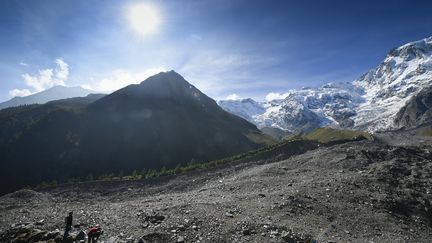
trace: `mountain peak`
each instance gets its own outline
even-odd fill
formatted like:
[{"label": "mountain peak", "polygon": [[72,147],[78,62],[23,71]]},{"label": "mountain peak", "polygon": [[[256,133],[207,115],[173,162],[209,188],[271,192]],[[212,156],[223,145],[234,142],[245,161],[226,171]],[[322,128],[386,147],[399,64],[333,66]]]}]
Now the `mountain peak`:
[{"label": "mountain peak", "polygon": [[204,107],[209,110],[219,108],[214,100],[211,99],[183,78],[181,75],[174,71],[169,71],[167,72],[162,72],[152,76],[141,82],[140,84],[130,85],[107,96],[92,104],[92,107],[112,107],[109,109],[115,109],[119,110],[126,109],[139,109],[150,104],[166,104],[167,102],[186,103],[194,104],[195,106]]},{"label": "mountain peak", "polygon": [[[422,90],[432,86],[432,36],[424,39],[408,43],[399,47],[392,49],[382,62],[375,68],[369,71],[353,82],[345,83],[331,83],[324,85],[319,88],[291,90],[284,100],[274,100],[258,104],[263,108],[251,110],[249,105],[238,101],[220,101],[219,103],[224,109],[247,119],[260,127],[272,126],[290,130],[294,127],[299,127],[305,124],[307,129],[312,126],[324,126],[328,125],[361,129],[372,131],[379,131],[399,128],[399,124],[395,124],[395,116],[408,101]],[[407,117],[419,115],[412,112]],[[411,110],[417,111],[413,107]]]},{"label": "mountain peak", "polygon": [[402,58],[406,61],[409,61],[413,59],[417,59],[426,57],[428,53],[432,52],[432,37],[427,38],[405,44],[399,47],[394,48],[390,50],[386,58],[386,60],[392,59],[396,57],[398,57]]},{"label": "mountain peak", "polygon": [[173,70],[169,71],[163,72],[161,72],[150,77],[140,83],[141,84],[151,81],[152,82],[156,82],[154,81],[161,82],[166,82],[181,81],[185,81],[187,82],[182,76]]},{"label": "mountain peak", "polygon": [[132,95],[137,95],[141,97],[151,98],[199,98],[206,95],[202,93],[195,87],[187,81],[179,74],[172,70],[167,72],[161,72],[148,78],[137,85],[132,85],[127,87],[119,91],[128,93]]}]

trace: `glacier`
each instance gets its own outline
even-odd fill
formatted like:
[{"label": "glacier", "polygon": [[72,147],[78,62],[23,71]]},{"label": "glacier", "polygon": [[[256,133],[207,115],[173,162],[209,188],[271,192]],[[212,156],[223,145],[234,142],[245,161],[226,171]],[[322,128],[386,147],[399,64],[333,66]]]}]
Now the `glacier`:
[{"label": "glacier", "polygon": [[294,132],[310,131],[316,128],[325,126],[356,129],[374,132],[398,129],[394,122],[396,114],[406,103],[412,97],[426,87],[431,86],[432,64],[432,36],[418,41],[412,42],[390,50],[384,60],[375,68],[367,72],[358,79],[351,82],[328,83],[317,88],[306,88],[290,90],[285,94],[286,98],[259,102],[252,99],[226,100],[221,100],[217,103],[224,109],[253,123],[259,128],[270,127],[281,129],[285,131]]}]

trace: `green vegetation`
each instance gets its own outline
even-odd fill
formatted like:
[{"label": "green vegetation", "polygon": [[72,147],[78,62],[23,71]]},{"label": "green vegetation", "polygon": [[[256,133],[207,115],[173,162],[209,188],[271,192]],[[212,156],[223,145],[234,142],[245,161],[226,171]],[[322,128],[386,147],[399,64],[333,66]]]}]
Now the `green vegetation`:
[{"label": "green vegetation", "polygon": [[316,141],[320,143],[326,143],[338,141],[343,140],[355,140],[360,138],[363,137],[367,139],[371,139],[372,138],[370,134],[365,132],[350,130],[345,130],[330,128],[319,128],[304,136],[302,136],[306,139]]},{"label": "green vegetation", "polygon": [[[179,164],[173,168],[169,168],[163,167],[159,170],[151,169],[142,169],[140,173],[135,169],[130,174],[126,174],[123,170],[119,170],[116,177],[115,173],[105,174],[94,176],[91,173],[86,176],[84,182],[101,181],[135,180],[155,178],[166,176],[176,175],[198,170],[203,170],[238,162],[243,159],[253,157],[273,150],[286,145],[294,141],[298,141],[300,137],[296,137],[282,142],[272,144],[262,148],[219,160],[215,160],[207,162],[198,162],[193,159],[186,164]],[[57,186],[57,181],[48,183],[44,181],[33,188],[35,189],[40,189]],[[73,177],[67,180],[66,184],[78,184],[83,182],[80,177]]]},{"label": "green vegetation", "polygon": [[[372,138],[370,134],[363,132],[348,130],[343,130],[328,128],[320,128],[308,134],[304,135],[296,135],[292,136],[288,139],[281,142],[272,144],[261,148],[227,158],[205,162],[197,162],[194,158],[186,164],[179,164],[173,168],[162,167],[160,170],[152,169],[142,169],[139,173],[137,169],[130,172],[129,174],[122,170],[117,173],[106,174],[104,174],[94,177],[91,173],[85,178],[85,182],[96,181],[136,180],[155,178],[166,176],[178,175],[185,173],[219,167],[229,164],[234,164],[239,163],[243,160],[249,158],[257,157],[264,154],[264,153],[277,151],[279,149],[288,150],[296,146],[295,142],[310,141],[321,144],[347,140],[354,140],[363,138],[367,139]],[[57,184],[43,182],[34,188],[40,189],[57,185]],[[81,177],[73,177],[66,182],[69,184],[76,184],[81,183]]]},{"label": "green vegetation", "polygon": [[432,129],[430,126],[429,128],[423,129],[417,133],[419,134],[417,135],[424,136],[432,136]]}]

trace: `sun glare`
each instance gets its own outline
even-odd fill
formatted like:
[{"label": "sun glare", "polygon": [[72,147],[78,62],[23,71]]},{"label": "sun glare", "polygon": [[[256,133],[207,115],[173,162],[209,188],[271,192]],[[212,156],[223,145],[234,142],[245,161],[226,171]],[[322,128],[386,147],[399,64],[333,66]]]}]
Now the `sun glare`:
[{"label": "sun glare", "polygon": [[127,19],[131,27],[140,37],[144,37],[151,34],[155,33],[158,29],[161,20],[159,11],[155,6],[148,4],[142,3],[132,5],[127,8]]}]

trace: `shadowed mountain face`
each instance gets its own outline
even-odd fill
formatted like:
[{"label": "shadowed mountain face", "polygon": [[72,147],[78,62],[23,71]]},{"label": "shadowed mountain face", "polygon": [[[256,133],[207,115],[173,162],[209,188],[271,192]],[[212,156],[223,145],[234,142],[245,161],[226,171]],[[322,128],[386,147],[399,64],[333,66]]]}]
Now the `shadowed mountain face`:
[{"label": "shadowed mountain face", "polygon": [[153,168],[171,167],[194,160],[198,162],[221,158],[257,148],[270,141],[255,126],[243,119],[222,110],[215,102],[186,81],[178,74],[172,71],[153,76],[138,85],[131,85],[99,99],[94,102],[78,102],[74,99],[44,104],[6,109],[0,112],[0,151],[2,158],[0,165],[2,192],[11,191],[21,186],[47,180],[63,181],[73,176],[85,177],[89,173],[95,175]]},{"label": "shadowed mountain face", "polygon": [[428,87],[430,88],[426,88],[410,99],[404,107],[397,113],[396,117],[395,122],[399,127],[414,128],[418,126],[432,122],[432,87]]}]

